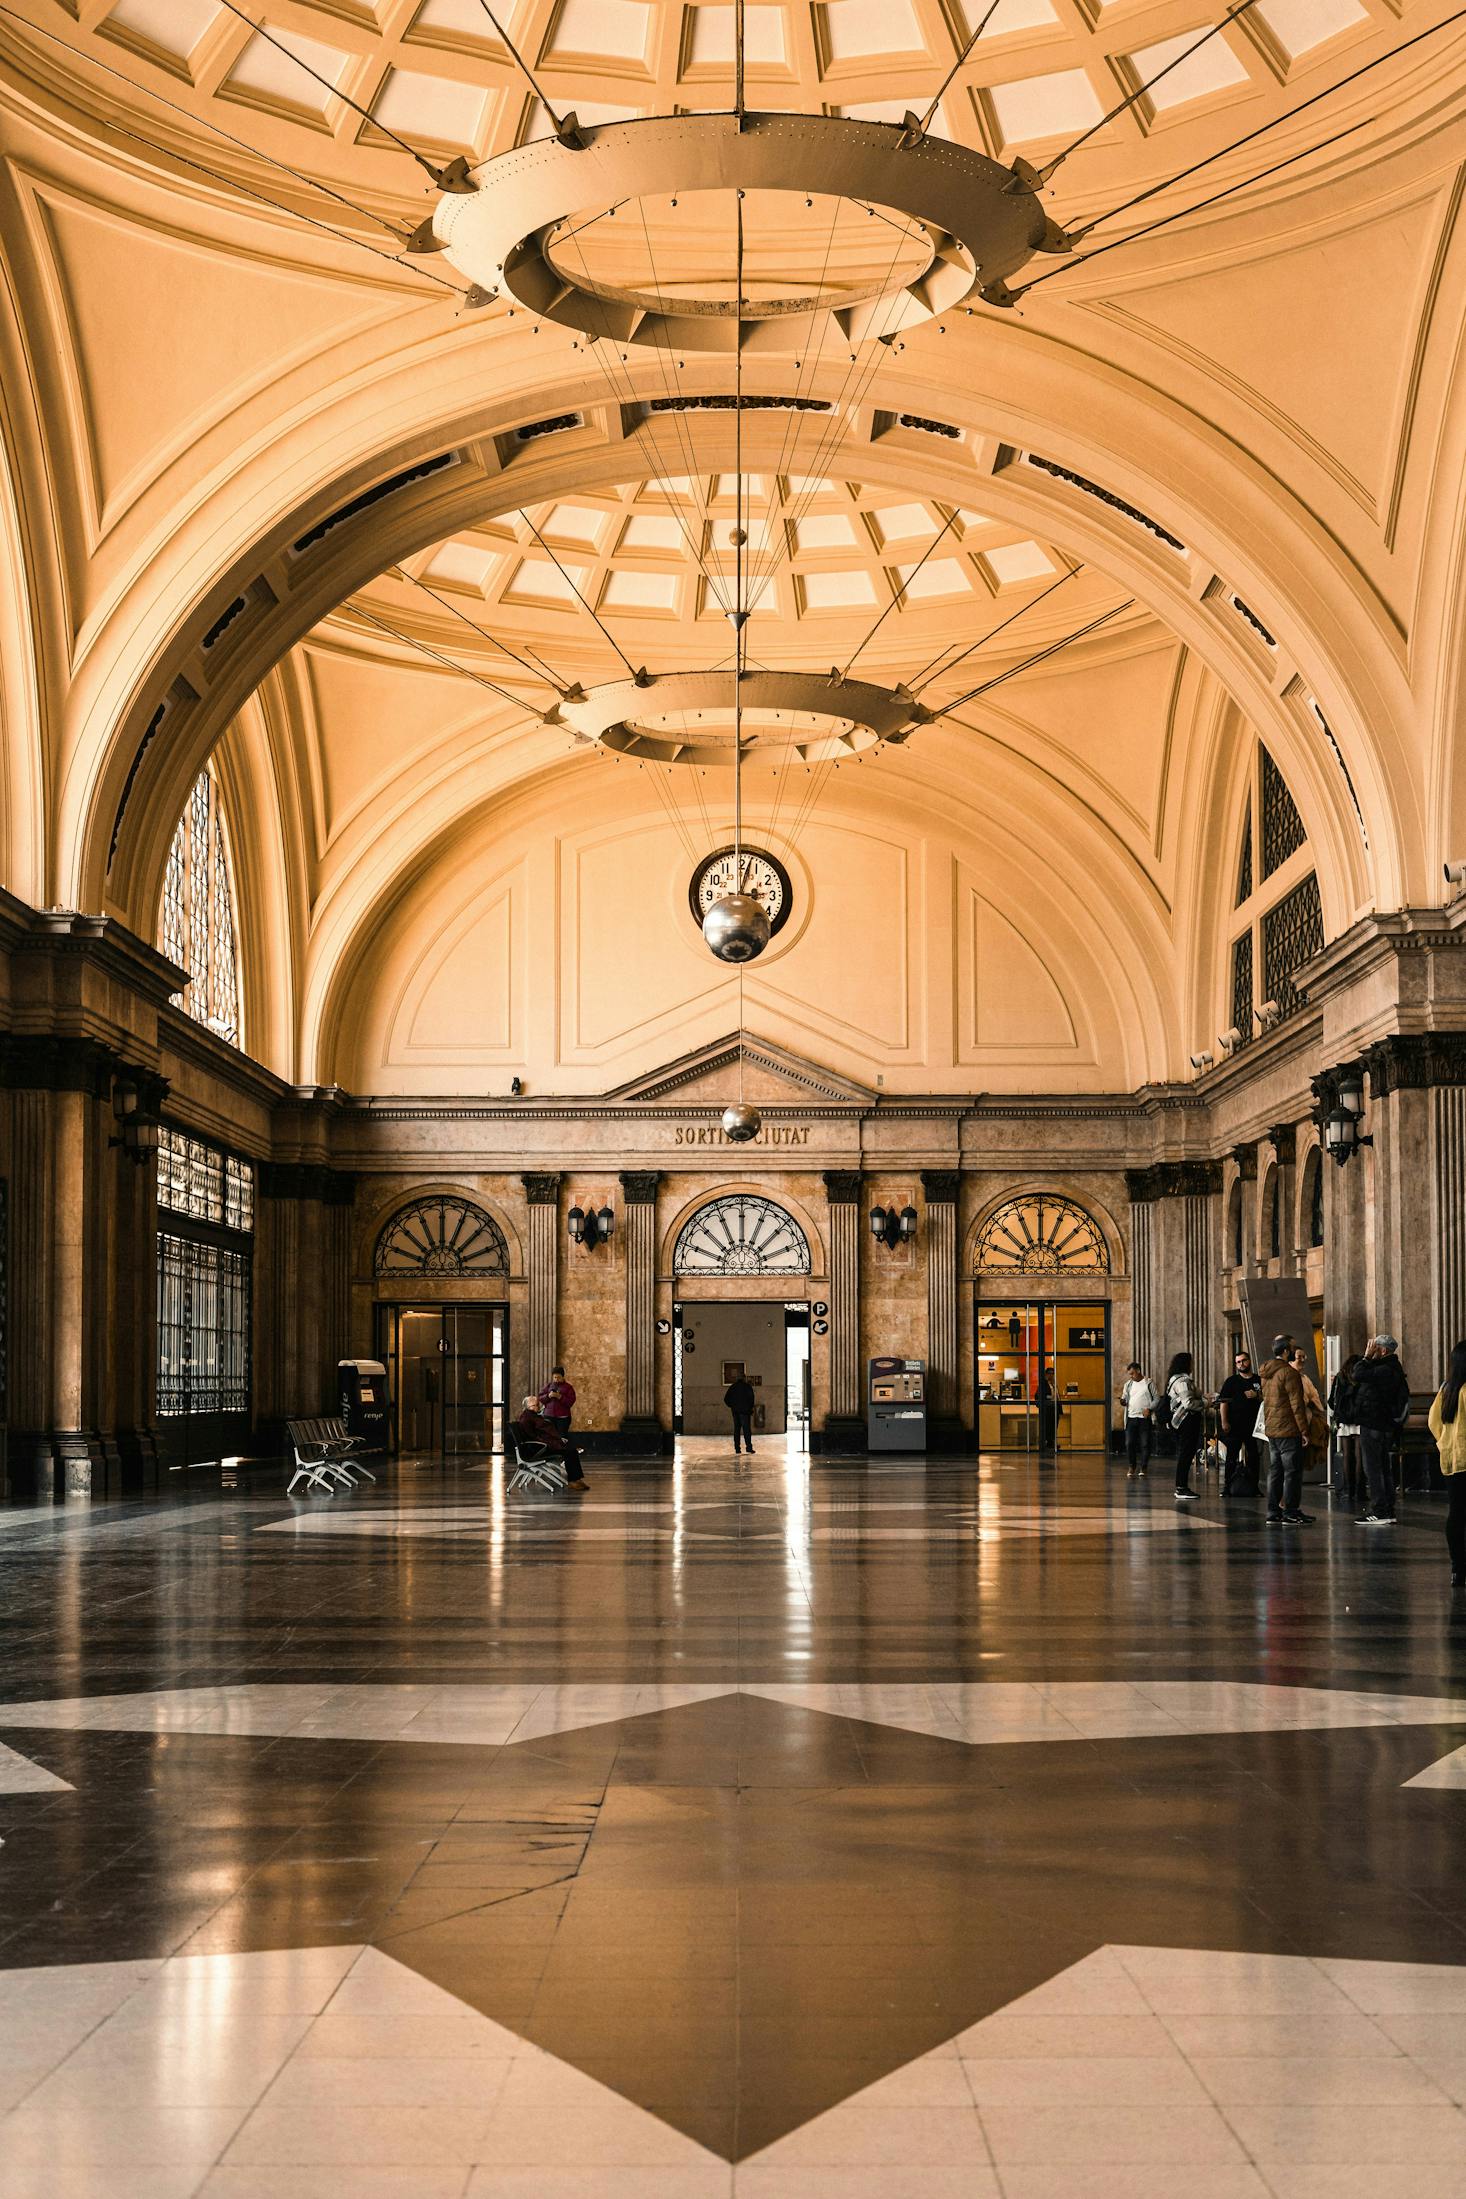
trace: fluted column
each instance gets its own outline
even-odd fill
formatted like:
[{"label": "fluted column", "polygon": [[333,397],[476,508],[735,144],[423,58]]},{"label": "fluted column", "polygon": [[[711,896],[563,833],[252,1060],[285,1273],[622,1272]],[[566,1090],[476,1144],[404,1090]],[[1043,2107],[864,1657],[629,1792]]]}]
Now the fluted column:
[{"label": "fluted column", "polygon": [[1209,1383],[1218,1361],[1216,1286],[1218,1210],[1222,1173],[1220,1161],[1168,1161],[1127,1171],[1127,1185],[1132,1203],[1132,1261],[1134,1277],[1134,1354],[1154,1381],[1158,1379],[1173,1351],[1191,1350],[1201,1381]]},{"label": "fluted column", "polygon": [[944,1424],[955,1429],[960,1419],[958,1392],[959,1348],[959,1294],[957,1256],[957,1203],[961,1179],[957,1170],[923,1171],[920,1178],[925,1204],[928,1317],[927,1377],[929,1432]]},{"label": "fluted column", "polygon": [[829,1342],[830,1394],[824,1432],[828,1441],[863,1444],[865,1427],[860,1360],[860,1258],[862,1178],[858,1170],[825,1171],[823,1178],[829,1204]]},{"label": "fluted column", "polygon": [[527,1320],[525,1389],[536,1393],[548,1379],[557,1356],[558,1333],[559,1172],[539,1172],[521,1176],[529,1209],[526,1252]]},{"label": "fluted column", "polygon": [[1442,1224],[1439,1234],[1438,1312],[1436,1322],[1434,1368],[1444,1370],[1454,1343],[1466,1336],[1466,1087],[1435,1088],[1432,1095],[1436,1203]]},{"label": "fluted column", "polygon": [[659,1178],[655,1170],[621,1173],[625,1267],[626,1370],[623,1432],[660,1439],[656,1406],[656,1340],[655,1315],[656,1257],[656,1200]]}]

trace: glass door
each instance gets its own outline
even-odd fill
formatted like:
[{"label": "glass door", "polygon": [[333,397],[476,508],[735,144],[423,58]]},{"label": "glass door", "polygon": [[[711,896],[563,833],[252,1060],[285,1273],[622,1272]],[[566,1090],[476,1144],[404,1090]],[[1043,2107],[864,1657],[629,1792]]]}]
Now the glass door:
[{"label": "glass door", "polygon": [[378,1308],[378,1353],[388,1368],[389,1393],[396,1401],[398,1450],[446,1460],[485,1456],[504,1451],[508,1308],[499,1304],[449,1304],[437,1306],[383,1306]]},{"label": "glass door", "polygon": [[1108,1422],[1109,1370],[1108,1308],[1106,1302],[1026,1302],[1009,1299],[977,1303],[975,1344],[978,1440],[980,1448],[1046,1453],[1076,1449],[1104,1449]]}]

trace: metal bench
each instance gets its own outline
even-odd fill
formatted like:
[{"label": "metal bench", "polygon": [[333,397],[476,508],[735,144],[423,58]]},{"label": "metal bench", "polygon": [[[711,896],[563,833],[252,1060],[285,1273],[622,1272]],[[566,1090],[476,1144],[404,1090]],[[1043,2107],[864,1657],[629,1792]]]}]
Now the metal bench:
[{"label": "metal bench", "polygon": [[564,1470],[550,1455],[545,1444],[522,1441],[511,1427],[509,1433],[515,1460],[515,1470],[507,1483],[510,1492],[524,1486],[536,1486],[552,1493],[563,1493],[567,1486]]},{"label": "metal bench", "polygon": [[302,1479],[311,1490],[334,1495],[339,1487],[356,1488],[360,1476],[375,1482],[377,1477],[352,1455],[356,1438],[352,1438],[339,1418],[322,1417],[287,1421],[287,1433],[293,1449],[295,1466],[286,1490],[290,1496]]}]

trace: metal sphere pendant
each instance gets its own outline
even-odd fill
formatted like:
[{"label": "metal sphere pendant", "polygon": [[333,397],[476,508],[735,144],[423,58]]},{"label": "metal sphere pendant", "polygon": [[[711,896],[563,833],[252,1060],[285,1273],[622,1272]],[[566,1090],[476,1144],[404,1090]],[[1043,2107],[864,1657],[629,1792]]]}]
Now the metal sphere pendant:
[{"label": "metal sphere pendant", "polygon": [[703,918],[702,927],[704,939],[714,955],[725,962],[739,964],[752,960],[763,951],[771,936],[770,919],[758,899],[750,894],[733,893],[713,903]]},{"label": "metal sphere pendant", "polygon": [[748,1142],[758,1135],[762,1126],[762,1117],[757,1107],[745,1100],[730,1105],[724,1111],[721,1119],[724,1135],[732,1142],[739,1143]]}]

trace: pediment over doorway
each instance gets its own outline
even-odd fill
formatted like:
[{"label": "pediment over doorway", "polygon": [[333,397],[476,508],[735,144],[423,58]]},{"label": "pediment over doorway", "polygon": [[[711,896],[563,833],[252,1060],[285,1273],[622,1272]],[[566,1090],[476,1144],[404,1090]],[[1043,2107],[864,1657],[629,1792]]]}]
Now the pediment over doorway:
[{"label": "pediment over doorway", "polygon": [[876,1104],[875,1089],[844,1077],[809,1059],[765,1042],[739,1039],[734,1035],[706,1045],[657,1070],[613,1089],[606,1097],[612,1102],[643,1105],[660,1103],[692,1108],[722,1108],[740,1096],[740,1055],[742,1095],[762,1105],[791,1107],[816,1105],[863,1109]]}]

